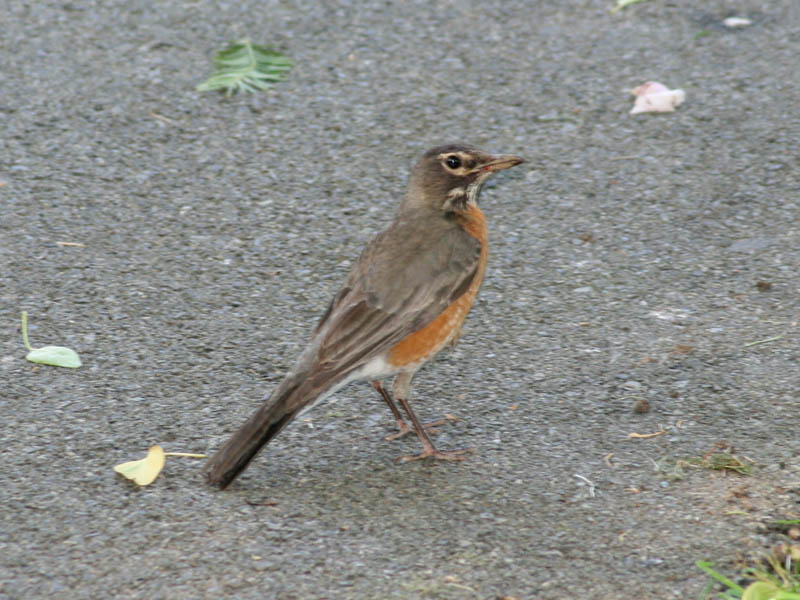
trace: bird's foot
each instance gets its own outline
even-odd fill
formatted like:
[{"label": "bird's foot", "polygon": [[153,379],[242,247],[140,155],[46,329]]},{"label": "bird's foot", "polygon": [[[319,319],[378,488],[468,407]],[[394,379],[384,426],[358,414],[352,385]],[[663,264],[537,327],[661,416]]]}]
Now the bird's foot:
[{"label": "bird's foot", "polygon": [[446,451],[441,451],[431,448],[432,449],[427,449],[418,454],[401,456],[396,459],[399,462],[404,463],[428,458],[432,458],[440,460],[457,461],[465,460],[465,454],[475,452],[474,448],[468,448]]},{"label": "bird's foot", "polygon": [[[410,426],[404,421],[398,421],[397,425],[398,431],[385,437],[384,441],[393,441],[404,437],[407,435],[415,432],[414,428]],[[423,423],[423,426],[426,432],[430,435],[435,435],[441,432],[436,428],[447,424],[449,419],[446,417],[435,421]]]}]

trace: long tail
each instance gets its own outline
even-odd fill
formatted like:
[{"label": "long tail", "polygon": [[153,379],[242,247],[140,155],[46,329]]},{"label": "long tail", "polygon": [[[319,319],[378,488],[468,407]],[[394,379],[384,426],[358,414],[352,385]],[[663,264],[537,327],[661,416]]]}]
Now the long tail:
[{"label": "long tail", "polygon": [[208,483],[224,489],[244,470],[261,449],[320,394],[319,387],[314,390],[307,379],[296,376],[288,376],[265,402],[250,418],[208,461],[204,467]]}]

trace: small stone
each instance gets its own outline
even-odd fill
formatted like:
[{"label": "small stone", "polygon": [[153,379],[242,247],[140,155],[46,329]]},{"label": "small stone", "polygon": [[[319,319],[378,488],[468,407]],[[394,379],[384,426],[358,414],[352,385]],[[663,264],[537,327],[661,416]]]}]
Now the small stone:
[{"label": "small stone", "polygon": [[751,20],[744,17],[733,16],[727,18],[723,20],[723,24],[729,28],[739,28],[746,27],[752,24]]},{"label": "small stone", "polygon": [[771,289],[773,284],[769,281],[759,280],[756,284],[756,288],[761,292],[765,292],[770,290]]}]

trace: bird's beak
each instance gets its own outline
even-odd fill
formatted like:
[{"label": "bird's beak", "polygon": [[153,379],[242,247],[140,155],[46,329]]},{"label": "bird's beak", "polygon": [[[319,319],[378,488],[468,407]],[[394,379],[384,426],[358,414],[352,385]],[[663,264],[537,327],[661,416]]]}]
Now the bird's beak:
[{"label": "bird's beak", "polygon": [[513,167],[525,162],[521,157],[510,155],[501,155],[492,157],[488,162],[482,164],[478,169],[480,172],[495,172]]}]

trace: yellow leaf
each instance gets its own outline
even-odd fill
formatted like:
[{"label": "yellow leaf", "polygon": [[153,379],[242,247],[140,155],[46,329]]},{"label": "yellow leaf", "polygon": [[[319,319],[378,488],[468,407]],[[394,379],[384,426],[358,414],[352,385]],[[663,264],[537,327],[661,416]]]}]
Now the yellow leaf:
[{"label": "yellow leaf", "polygon": [[161,446],[155,444],[149,450],[146,458],[139,460],[126,462],[115,466],[114,470],[127,478],[132,480],[137,484],[141,486],[149,485],[156,479],[163,468],[165,463],[165,454]]},{"label": "yellow leaf", "polygon": [[761,581],[756,581],[748,586],[742,593],[742,600],[771,600],[776,597],[777,593],[781,591],[777,585],[771,582]]}]

